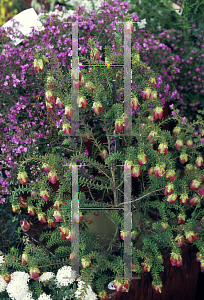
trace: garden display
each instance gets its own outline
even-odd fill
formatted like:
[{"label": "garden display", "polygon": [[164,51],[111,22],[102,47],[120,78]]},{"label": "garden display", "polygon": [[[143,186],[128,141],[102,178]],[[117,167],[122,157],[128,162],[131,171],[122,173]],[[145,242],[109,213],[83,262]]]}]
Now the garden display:
[{"label": "garden display", "polygon": [[[4,178],[0,179],[2,187],[1,203],[8,201],[14,214],[13,223],[19,226],[17,232],[19,236],[27,237],[27,243],[21,248],[14,246],[6,253],[0,253],[0,291],[3,297],[14,299],[82,299],[110,299],[106,288],[109,282],[113,283],[116,292],[128,293],[133,285],[127,276],[127,265],[123,266],[123,246],[126,241],[130,241],[128,251],[132,257],[131,270],[139,279],[142,274],[152,275],[151,287],[153,295],[162,294],[163,284],[161,273],[165,275],[164,262],[168,258],[174,268],[182,268],[184,251],[193,247],[198,249],[195,260],[203,271],[203,222],[204,218],[202,204],[204,192],[203,159],[203,123],[201,115],[197,115],[197,120],[192,121],[180,113],[172,102],[169,107],[170,115],[164,114],[165,106],[176,93],[168,83],[168,76],[154,59],[148,63],[144,57],[151,39],[146,39],[145,31],[133,32],[139,21],[138,15],[128,13],[128,4],[115,1],[113,5],[105,2],[101,3],[101,13],[87,15],[80,6],[74,15],[59,21],[55,14],[43,23],[45,30],[37,33],[33,31],[32,38],[27,38],[16,48],[9,43],[7,37],[2,32],[2,41],[6,50],[0,57],[0,64],[7,62],[12,71],[5,69],[1,75],[1,92],[5,110],[1,114],[1,169],[5,171],[5,175],[12,180],[12,184]],[[90,231],[84,216],[89,211],[97,217],[104,215],[114,223],[117,229],[115,234],[108,246],[104,248],[96,234]],[[125,208],[125,178],[131,179],[132,190],[130,199],[132,215],[136,216],[138,223],[132,223],[131,231],[125,231],[124,211],[113,208]],[[72,51],[72,22],[78,21],[79,47],[79,72],[73,72]],[[124,69],[124,50],[129,48],[131,55],[131,90],[126,94],[124,87],[125,75],[128,71]],[[79,185],[79,213],[73,216],[73,186]],[[157,40],[156,45],[169,55],[168,64],[172,58],[168,46]],[[79,243],[79,258],[71,246],[77,239]],[[76,273],[72,268],[73,261],[78,261],[80,274]],[[175,60],[168,70],[178,72],[177,64],[179,60]],[[124,31],[130,38],[128,46],[125,49]],[[33,240],[31,232],[40,231],[38,240]],[[79,129],[74,128],[76,113],[79,117]],[[73,106],[72,94],[78,92],[77,101]],[[73,173],[78,172],[78,184],[73,181]],[[151,45],[151,58],[157,48]],[[170,257],[163,255],[165,251],[170,252]],[[118,253],[114,253],[113,246],[118,248]],[[7,199],[2,198],[3,194],[8,194]],[[9,60],[12,55],[17,59]],[[79,231],[73,230],[78,226]]]}]

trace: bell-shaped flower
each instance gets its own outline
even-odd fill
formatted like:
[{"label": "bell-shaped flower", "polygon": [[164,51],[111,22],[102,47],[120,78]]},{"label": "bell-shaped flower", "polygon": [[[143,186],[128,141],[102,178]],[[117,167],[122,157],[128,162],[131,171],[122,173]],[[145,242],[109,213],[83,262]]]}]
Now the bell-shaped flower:
[{"label": "bell-shaped flower", "polygon": [[40,190],[40,195],[44,201],[48,201],[50,199],[50,195],[47,190],[42,190],[41,192]]},{"label": "bell-shaped flower", "polygon": [[168,170],[166,173],[166,180],[168,180],[168,178],[171,182],[176,179],[176,175],[175,171],[171,169],[172,170]]},{"label": "bell-shaped flower", "polygon": [[141,171],[139,167],[140,166],[133,166],[131,173],[131,176],[136,178],[140,176],[141,175]]},{"label": "bell-shaped flower", "polygon": [[74,111],[72,105],[69,105],[65,106],[65,116],[69,118],[72,118],[74,114]]},{"label": "bell-shaped flower", "polygon": [[120,134],[123,130],[123,120],[121,117],[120,119],[116,119],[115,124],[115,130],[119,132]]},{"label": "bell-shaped flower", "polygon": [[91,260],[90,259],[82,258],[81,260],[81,264],[82,268],[88,268],[91,264]]},{"label": "bell-shaped flower", "polygon": [[99,102],[94,102],[92,107],[94,112],[94,113],[98,115],[99,113],[103,113],[103,108],[101,103]]},{"label": "bell-shaped flower", "polygon": [[36,214],[36,210],[34,206],[28,206],[28,209],[27,207],[28,213],[31,215],[29,216],[34,216]]},{"label": "bell-shaped flower", "polygon": [[57,96],[56,102],[56,106],[61,109],[65,108],[64,107],[64,106],[60,98],[58,97]]},{"label": "bell-shaped flower", "polygon": [[42,166],[45,172],[48,173],[50,172],[50,166],[48,164],[44,163],[43,166]]},{"label": "bell-shaped flower", "polygon": [[181,140],[176,140],[175,145],[175,149],[179,151],[180,151],[183,146],[184,146],[184,142]]},{"label": "bell-shaped flower", "polygon": [[156,107],[154,111],[154,119],[157,120],[158,119],[162,119],[163,115],[163,108],[161,107]]},{"label": "bell-shaped flower", "polygon": [[29,270],[29,272],[30,278],[34,280],[35,281],[37,281],[39,279],[40,269],[36,267],[32,268]]},{"label": "bell-shaped flower", "polygon": [[51,227],[56,228],[56,222],[54,218],[51,218],[47,220],[49,228],[53,228]]},{"label": "bell-shaped flower", "polygon": [[55,97],[52,91],[50,90],[49,90],[45,92],[46,101],[49,103],[52,102],[54,105],[55,103]]},{"label": "bell-shaped flower", "polygon": [[179,159],[180,163],[185,164],[183,163],[188,162],[188,157],[186,153],[183,153],[182,155],[181,153]]},{"label": "bell-shaped flower", "polygon": [[53,184],[55,184],[58,180],[57,173],[55,172],[49,172],[48,176],[48,180]]},{"label": "bell-shaped flower", "polygon": [[87,101],[85,97],[83,96],[81,96],[77,98],[77,106],[80,108],[86,109],[87,105]]},{"label": "bell-shaped flower", "polygon": [[55,218],[56,222],[61,222],[62,220],[62,216],[60,212],[56,210],[55,210],[53,214],[54,218]]},{"label": "bell-shaped flower", "polygon": [[64,134],[67,135],[71,135],[71,125],[67,123],[65,124],[63,124],[63,129],[62,129]]},{"label": "bell-shaped flower", "polygon": [[23,172],[20,172],[18,173],[18,177],[17,178],[22,185],[27,185],[28,181],[28,176],[26,172],[24,170]]},{"label": "bell-shaped flower", "polygon": [[148,159],[147,161],[147,157],[143,152],[141,155],[140,153],[137,157],[139,165],[143,165],[147,163]]},{"label": "bell-shaped flower", "polygon": [[182,204],[186,204],[188,200],[188,195],[186,194],[182,194],[179,199],[179,203]]},{"label": "bell-shaped flower", "polygon": [[38,218],[41,223],[46,223],[46,214],[43,212],[38,214]]},{"label": "bell-shaped flower", "polygon": [[138,98],[134,96],[131,100],[131,106],[132,110],[137,111],[138,107],[139,107],[139,103]]},{"label": "bell-shaped flower", "polygon": [[202,156],[198,156],[196,160],[195,165],[197,168],[203,166],[203,160]]},{"label": "bell-shaped flower", "polygon": [[161,143],[158,148],[158,153],[161,154],[167,155],[168,151],[168,144],[166,143]]},{"label": "bell-shaped flower", "polygon": [[34,59],[34,71],[35,73],[39,73],[43,71],[43,60],[41,59]]}]

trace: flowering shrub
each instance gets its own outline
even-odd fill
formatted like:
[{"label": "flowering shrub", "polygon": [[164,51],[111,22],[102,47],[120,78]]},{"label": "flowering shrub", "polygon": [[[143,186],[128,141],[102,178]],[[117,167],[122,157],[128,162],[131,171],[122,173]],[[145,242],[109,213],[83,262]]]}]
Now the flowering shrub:
[{"label": "flowering shrub", "polygon": [[[172,266],[182,266],[181,248],[179,248],[185,235],[184,243],[195,243],[203,256],[202,228],[203,166],[203,161],[198,150],[201,146],[200,140],[194,138],[193,131],[194,124],[190,124],[187,119],[182,119],[177,110],[173,111],[173,115],[164,120],[161,102],[157,97],[158,91],[164,88],[152,69],[147,67],[140,58],[137,47],[133,47],[133,87],[133,95],[130,105],[133,122],[133,133],[136,138],[122,136],[121,147],[116,154],[113,136],[118,132],[122,133],[125,127],[129,125],[128,116],[123,114],[123,93],[117,95],[118,104],[110,104],[111,81],[116,78],[117,91],[121,88],[123,76],[119,68],[108,68],[108,64],[123,64],[122,49],[120,39],[114,38],[112,47],[105,47],[105,52],[99,42],[89,39],[89,51],[90,59],[80,55],[80,59],[89,63],[89,70],[81,70],[81,79],[72,85],[74,89],[79,89],[80,94],[77,103],[83,127],[80,132],[92,137],[94,144],[92,155],[86,152],[82,153],[83,145],[82,137],[70,138],[72,127],[70,120],[73,114],[71,106],[71,76],[66,59],[62,63],[64,68],[60,68],[61,55],[55,52],[54,47],[39,47],[32,59],[32,67],[38,81],[41,75],[43,79],[42,89],[44,93],[43,103],[47,105],[47,110],[60,124],[59,136],[63,138],[63,145],[53,146],[50,151],[44,147],[44,154],[37,150],[35,154],[29,149],[19,161],[16,177],[21,185],[13,190],[10,200],[14,212],[19,213],[27,207],[30,216],[20,222],[23,231],[29,231],[34,215],[42,224],[47,223],[49,232],[45,230],[40,239],[48,238],[47,248],[56,245],[55,258],[50,258],[43,247],[26,246],[22,254],[17,250],[5,256],[6,262],[1,268],[2,275],[9,281],[8,267],[26,272],[31,280],[31,289],[35,299],[43,299],[43,288],[40,284],[40,274],[53,270],[57,272],[59,266],[63,265],[65,259],[69,256],[69,263],[77,257],[64,243],[66,239],[71,240],[77,238],[71,227],[71,169],[66,168],[62,152],[67,152],[69,165],[75,164],[80,160],[90,168],[95,166],[101,173],[93,179],[88,172],[80,172],[79,182],[96,189],[107,191],[112,198],[114,205],[118,205],[118,194],[119,188],[116,181],[114,160],[118,160],[126,167],[121,173],[121,179],[125,172],[131,172],[131,176],[140,179],[141,195],[134,193],[132,203],[137,201],[137,205],[133,205],[133,213],[137,209],[143,221],[141,228],[143,243],[141,250],[133,248],[133,269],[138,273],[151,271],[153,276],[152,285],[156,293],[162,291],[162,283],[157,272],[163,270],[161,249],[166,247],[172,250],[171,255]],[[121,282],[118,278],[123,272],[122,258],[112,255],[112,251],[104,251],[103,247],[97,243],[95,235],[82,229],[86,228],[82,212],[78,217],[74,216],[72,220],[80,224],[80,245],[81,275],[84,282],[77,284],[83,294],[88,283],[99,292],[100,297],[106,298],[103,285],[108,279],[104,273],[110,268],[116,289],[126,293],[129,289],[129,281]],[[116,213],[100,211],[112,220],[120,230],[120,236],[124,241],[128,236],[124,229],[123,219]],[[146,221],[149,206],[158,209],[162,219],[150,226]],[[79,195],[80,206],[102,207],[105,193],[98,204],[87,200],[83,194]],[[94,134],[98,128],[107,139],[108,144],[103,151]],[[173,119],[178,123],[172,134],[168,131],[162,131],[160,126]],[[50,282],[50,297],[58,299],[57,291],[62,296],[71,290],[58,287],[53,289]],[[57,284],[69,285],[63,268],[58,275]],[[32,160],[34,164],[35,181],[31,182],[28,165]],[[58,193],[53,193],[47,183],[60,182]],[[137,239],[136,225],[132,233],[132,247]],[[19,286],[11,279],[12,287],[6,292],[11,293],[14,288],[18,291]],[[103,68],[90,67],[94,62],[100,64]],[[198,215],[201,231],[196,233]],[[183,165],[182,172],[177,168],[178,160]],[[32,193],[25,200],[21,197],[26,192]],[[102,278],[99,266],[104,265],[104,272]],[[29,292],[27,286],[23,290],[25,298]],[[43,207],[49,200],[50,206],[48,210]],[[160,195],[158,202],[154,202],[156,193]],[[101,60],[101,47],[106,61]],[[97,154],[104,158],[96,162]],[[63,196],[64,191],[69,191],[69,196]],[[90,292],[87,297],[97,297]],[[74,297],[82,299],[77,292]],[[141,202],[145,198],[146,208]],[[149,180],[143,181],[148,174]],[[136,15],[133,20],[139,20]],[[117,31],[122,31],[122,25]],[[96,279],[99,272],[101,277]],[[63,118],[59,121],[59,116]],[[101,181],[100,186],[97,181]]]}]

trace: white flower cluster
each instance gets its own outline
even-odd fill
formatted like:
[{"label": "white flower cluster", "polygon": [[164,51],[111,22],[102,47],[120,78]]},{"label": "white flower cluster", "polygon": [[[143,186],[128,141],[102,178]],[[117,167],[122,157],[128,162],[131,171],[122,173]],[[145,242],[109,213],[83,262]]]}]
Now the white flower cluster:
[{"label": "white flower cluster", "polygon": [[39,281],[42,282],[48,280],[49,280],[54,277],[55,277],[55,274],[51,272],[45,272],[39,277]]},{"label": "white flower cluster", "polygon": [[62,268],[58,270],[55,281],[58,288],[60,288],[62,286],[67,286],[75,281],[76,277],[76,272],[69,266],[63,266]]},{"label": "white flower cluster", "polygon": [[60,21],[62,21],[72,15],[75,15],[76,12],[73,10],[69,10],[65,12],[67,13],[62,13],[64,12],[57,10],[53,10],[55,11],[51,11],[47,13],[40,13],[38,16],[41,20],[46,22],[48,18],[52,15],[56,15],[56,17],[54,18],[56,18]]},{"label": "white flower cluster", "polygon": [[8,285],[6,289],[7,292],[12,300],[33,300],[32,298],[32,294],[29,290],[28,282],[29,278],[29,274],[28,274],[24,272],[15,272],[11,274],[11,280]]},{"label": "white flower cluster", "polygon": [[0,265],[2,265],[5,261],[4,260],[4,256],[2,254],[0,257]]},{"label": "white flower cluster", "polygon": [[48,294],[47,296],[44,292],[43,295],[42,293],[38,299],[39,300],[52,300],[52,299]]},{"label": "white flower cluster", "polygon": [[4,277],[0,275],[0,293],[4,291],[5,291],[6,288],[8,284],[6,282],[3,278]]},{"label": "white flower cluster", "polygon": [[139,22],[137,22],[139,29],[141,29],[145,28],[146,23],[147,25],[146,19],[143,19]]},{"label": "white flower cluster", "polygon": [[[84,294],[83,295],[82,300],[96,300],[98,299],[96,294],[92,291],[92,289],[90,285],[88,285]],[[75,297],[78,299],[82,299],[80,298],[83,292],[84,286],[85,286],[85,282],[83,281],[79,281],[78,284],[78,288],[76,292],[75,293]]]}]

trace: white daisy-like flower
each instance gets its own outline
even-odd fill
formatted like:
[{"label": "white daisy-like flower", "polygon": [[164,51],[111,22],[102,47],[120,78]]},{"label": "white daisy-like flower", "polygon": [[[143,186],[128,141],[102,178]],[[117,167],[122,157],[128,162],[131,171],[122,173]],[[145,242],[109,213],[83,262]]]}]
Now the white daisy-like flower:
[{"label": "white daisy-like flower", "polygon": [[76,277],[76,272],[69,266],[63,266],[62,268],[58,270],[55,281],[58,288],[60,288],[62,286],[67,286],[75,281]]},{"label": "white daisy-like flower", "polygon": [[[93,291],[90,285],[89,284],[86,288],[86,290],[83,295],[82,300],[97,300],[97,296]],[[79,299],[80,299],[81,296],[83,292],[85,286],[85,282],[83,281],[79,281],[78,284],[78,288],[76,292],[74,293],[76,298]]]},{"label": "white daisy-like flower", "polygon": [[1,265],[6,262],[4,260],[4,255],[1,255],[0,258],[0,265]]},{"label": "white daisy-like flower", "polygon": [[51,272],[45,272],[39,277],[39,281],[42,282],[48,280],[49,280],[54,277],[55,277],[55,274]]},{"label": "white daisy-like flower", "polygon": [[42,293],[38,299],[39,300],[52,300],[52,299],[48,294],[47,296],[44,292],[43,295]]},{"label": "white daisy-like flower", "polygon": [[6,289],[7,293],[8,293],[10,298],[13,300],[21,300],[25,298],[29,292],[29,288],[25,281],[13,280],[11,280],[8,285]]},{"label": "white daisy-like flower", "polygon": [[3,278],[4,277],[0,275],[0,293],[4,291],[5,291],[6,288],[8,284],[6,282]]}]

